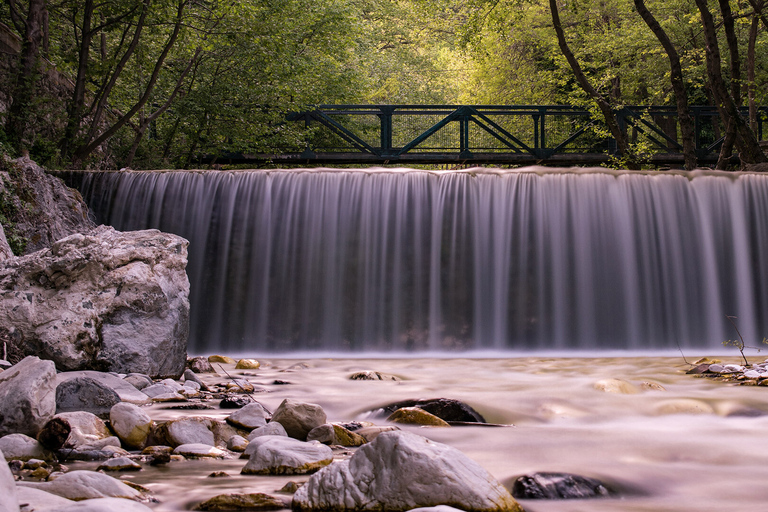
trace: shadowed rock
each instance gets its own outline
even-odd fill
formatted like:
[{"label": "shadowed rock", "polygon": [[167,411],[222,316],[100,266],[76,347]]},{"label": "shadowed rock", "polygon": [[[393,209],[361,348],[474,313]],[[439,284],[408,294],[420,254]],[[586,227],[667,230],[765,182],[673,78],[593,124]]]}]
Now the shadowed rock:
[{"label": "shadowed rock", "polygon": [[541,472],[523,476],[516,479],[512,487],[512,493],[515,498],[524,499],[578,499],[597,498],[609,496],[610,492],[604,484],[596,479],[566,473],[548,472]]}]

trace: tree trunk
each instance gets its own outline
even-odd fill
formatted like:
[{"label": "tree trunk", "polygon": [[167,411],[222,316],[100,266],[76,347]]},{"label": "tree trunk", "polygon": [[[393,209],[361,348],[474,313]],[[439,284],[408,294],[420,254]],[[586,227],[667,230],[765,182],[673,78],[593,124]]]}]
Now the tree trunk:
[{"label": "tree trunk", "polygon": [[686,171],[697,168],[697,162],[694,131],[694,123],[691,116],[687,100],[687,93],[683,78],[682,69],[678,52],[661,26],[645,5],[643,0],[634,0],[636,8],[647,25],[653,32],[663,47],[670,62],[671,83],[675,96],[682,141]]},{"label": "tree trunk", "polygon": [[33,102],[40,76],[40,50],[46,37],[44,32],[46,11],[45,0],[30,0],[28,14],[24,21],[25,27],[24,38],[14,86],[12,93],[12,101],[6,122],[6,132],[9,137],[11,145],[19,152],[23,152],[29,149],[25,136],[32,117]]},{"label": "tree trunk", "polygon": [[589,82],[575,56],[570,49],[567,43],[560,19],[557,4],[557,0],[549,0],[553,25],[558,39],[558,43],[562,53],[568,62],[580,87],[596,102],[604,117],[607,125],[617,144],[618,151],[627,161],[627,168],[639,168],[634,161],[634,155],[631,153],[628,140],[626,135],[617,122],[616,117],[610,104]]},{"label": "tree trunk", "polygon": [[702,26],[705,38],[706,49],[707,73],[710,80],[717,105],[724,123],[728,127],[732,127],[736,133],[736,144],[740,151],[740,157],[743,164],[754,164],[768,161],[759,144],[754,134],[739,113],[738,108],[723,79],[721,71],[721,60],[714,21],[707,4],[707,0],[695,0],[702,19]]},{"label": "tree trunk", "polygon": [[762,10],[762,0],[758,0],[757,5],[756,12],[752,19],[749,35],[747,57],[747,92],[749,111],[749,119],[750,129],[756,134],[758,127],[757,120],[756,89],[755,63],[756,65],[756,43],[760,22],[758,12]]}]

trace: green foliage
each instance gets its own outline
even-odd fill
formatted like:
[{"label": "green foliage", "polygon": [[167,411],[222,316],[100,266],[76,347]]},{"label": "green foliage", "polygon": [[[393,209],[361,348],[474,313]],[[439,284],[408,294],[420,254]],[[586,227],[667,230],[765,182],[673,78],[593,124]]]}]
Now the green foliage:
[{"label": "green foliage", "polygon": [[18,185],[22,182],[21,171],[15,166],[9,162],[4,154],[0,154],[0,171],[8,172],[9,180],[4,180],[0,175],[0,212],[0,226],[1,224],[8,243],[15,256],[23,254],[28,242],[21,236],[16,228],[17,220],[20,217],[19,204],[24,202],[28,193],[24,188]]}]

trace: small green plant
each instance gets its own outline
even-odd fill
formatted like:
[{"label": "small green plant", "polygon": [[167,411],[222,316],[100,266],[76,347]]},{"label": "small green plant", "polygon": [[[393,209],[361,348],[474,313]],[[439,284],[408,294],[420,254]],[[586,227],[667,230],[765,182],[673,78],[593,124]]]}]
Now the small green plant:
[{"label": "small green plant", "polygon": [[[755,347],[750,347],[746,346],[745,342],[734,320],[738,317],[726,315],[726,317],[733,326],[738,336],[738,340],[727,340],[723,342],[723,346],[731,346],[736,347],[739,351],[745,363],[745,366],[749,366],[750,364],[747,359],[745,353],[745,349],[750,348],[754,349],[760,352],[761,348]],[[768,338],[763,338],[762,343],[768,345]]]}]

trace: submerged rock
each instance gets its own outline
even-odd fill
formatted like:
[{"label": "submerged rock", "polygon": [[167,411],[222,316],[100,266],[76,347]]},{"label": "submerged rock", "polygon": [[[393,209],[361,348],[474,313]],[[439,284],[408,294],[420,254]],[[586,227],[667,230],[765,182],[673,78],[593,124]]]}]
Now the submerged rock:
[{"label": "submerged rock", "polygon": [[266,494],[260,493],[252,493],[248,494],[229,494],[219,495],[209,499],[197,505],[193,510],[204,511],[228,511],[239,510],[258,511],[277,510],[286,508],[286,504],[282,500]]},{"label": "submerged rock", "polygon": [[634,384],[622,379],[610,378],[600,380],[594,383],[593,386],[596,390],[608,393],[621,394],[636,394],[641,391]]},{"label": "submerged rock", "polygon": [[432,399],[406,400],[386,405],[371,412],[376,416],[381,417],[387,417],[400,408],[415,407],[423,410],[447,422],[468,423],[486,423],[484,417],[466,403],[453,399],[442,398]]},{"label": "submerged rock", "polygon": [[[0,374],[0,436],[15,433],[20,433],[35,437],[45,423],[55,415],[56,409],[55,393],[56,385],[56,369],[53,362],[44,360],[34,356],[28,356],[18,363]],[[0,307],[0,316],[3,314]]]},{"label": "submerged rock", "polygon": [[395,512],[447,504],[469,512],[496,511],[522,512],[522,508],[502,485],[484,469],[455,448],[403,431],[382,433],[372,442],[361,447],[350,459],[334,463],[315,474],[294,495],[292,507],[294,511],[388,511]]},{"label": "submerged rock", "polygon": [[596,498],[609,496],[610,492],[604,484],[596,479],[567,473],[547,472],[539,472],[529,475],[521,476],[515,480],[512,486],[512,494],[515,498],[524,499],[577,499]]},{"label": "submerged rock", "polygon": [[50,248],[0,263],[0,327],[10,332],[15,351],[24,354],[36,354],[53,361],[60,370],[92,369],[125,373],[140,372],[155,377],[180,376],[185,367],[189,317],[189,282],[185,271],[187,260],[187,241],[180,237],[151,230],[123,233],[106,226],[101,226],[85,234],[74,234],[53,243]]},{"label": "submerged rock", "polygon": [[380,381],[400,381],[401,379],[393,375],[386,374],[374,371],[362,371],[351,374],[349,377],[350,380],[357,380]]}]

